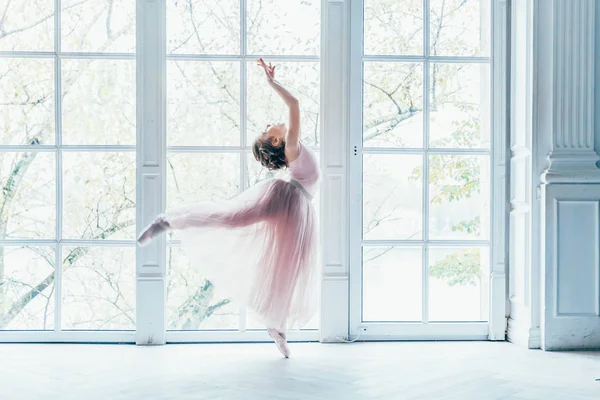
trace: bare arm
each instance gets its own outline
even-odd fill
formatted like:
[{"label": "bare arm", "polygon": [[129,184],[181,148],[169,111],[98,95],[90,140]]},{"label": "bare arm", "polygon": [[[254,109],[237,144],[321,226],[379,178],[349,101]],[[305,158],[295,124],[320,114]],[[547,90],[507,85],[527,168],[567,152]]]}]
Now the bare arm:
[{"label": "bare arm", "polygon": [[297,158],[299,151],[300,125],[300,111],[298,99],[274,79],[274,74],[275,66],[267,66],[261,58],[258,62],[260,66],[264,69],[269,84],[278,94],[289,108],[289,124],[286,139],[286,157],[292,161]]},{"label": "bare arm", "polygon": [[288,91],[277,82],[273,80],[274,81],[269,82],[270,86],[274,89],[285,102],[289,109],[289,122],[288,131],[286,137],[286,146],[291,148],[297,150],[299,145],[300,123],[300,109],[298,100]]}]

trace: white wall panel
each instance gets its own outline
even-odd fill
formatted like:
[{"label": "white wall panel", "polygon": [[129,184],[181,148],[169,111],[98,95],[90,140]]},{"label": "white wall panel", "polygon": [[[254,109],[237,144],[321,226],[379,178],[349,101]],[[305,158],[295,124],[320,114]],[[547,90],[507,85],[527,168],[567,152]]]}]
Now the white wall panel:
[{"label": "white wall panel", "polygon": [[600,185],[568,184],[554,184],[546,186],[545,195],[545,265],[543,273],[544,279],[542,294],[545,300],[542,324],[542,349],[553,350],[600,347],[600,318],[599,314],[600,300],[599,288],[600,284],[600,221],[599,217],[600,199]]},{"label": "white wall panel", "polygon": [[588,201],[555,200],[555,213],[554,217],[555,241],[552,245],[554,249],[554,268],[552,272],[556,283],[553,294],[555,300],[556,316],[598,316],[598,287],[599,281],[598,276],[599,264],[598,251],[599,239],[598,230],[600,226],[598,218],[598,208],[600,203],[596,200]]}]

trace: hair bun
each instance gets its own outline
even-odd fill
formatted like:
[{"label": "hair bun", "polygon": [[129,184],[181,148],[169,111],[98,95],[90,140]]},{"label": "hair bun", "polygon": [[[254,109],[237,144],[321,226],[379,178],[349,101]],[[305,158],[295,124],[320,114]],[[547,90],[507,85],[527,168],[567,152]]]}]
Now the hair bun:
[{"label": "hair bun", "polygon": [[277,170],[288,166],[285,156],[285,142],[282,142],[279,146],[274,146],[271,139],[263,139],[259,138],[255,140],[253,147],[253,154],[256,160],[260,162],[262,166],[270,170]]}]

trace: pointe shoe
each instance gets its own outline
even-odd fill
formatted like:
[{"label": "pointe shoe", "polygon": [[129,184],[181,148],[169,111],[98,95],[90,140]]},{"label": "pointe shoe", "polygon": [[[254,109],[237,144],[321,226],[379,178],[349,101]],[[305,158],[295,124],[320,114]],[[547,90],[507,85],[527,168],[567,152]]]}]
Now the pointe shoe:
[{"label": "pointe shoe", "polygon": [[285,358],[289,358],[291,353],[288,346],[286,336],[285,334],[273,328],[267,329],[269,334],[274,340],[277,347],[282,354]]},{"label": "pointe shoe", "polygon": [[166,219],[166,217],[161,215],[151,224],[145,228],[139,236],[137,241],[141,247],[143,247],[150,243],[155,237],[169,229],[170,225]]}]

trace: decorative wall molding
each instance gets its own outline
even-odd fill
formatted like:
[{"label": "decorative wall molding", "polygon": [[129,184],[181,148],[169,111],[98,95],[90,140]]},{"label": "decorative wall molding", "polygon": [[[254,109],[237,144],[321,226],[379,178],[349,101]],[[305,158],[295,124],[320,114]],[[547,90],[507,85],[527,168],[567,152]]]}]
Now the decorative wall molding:
[{"label": "decorative wall molding", "polygon": [[509,317],[508,322],[507,338],[509,342],[513,343],[525,348],[532,349],[540,349],[540,328],[523,328],[523,324]]},{"label": "decorative wall molding", "polygon": [[506,232],[509,224],[506,207],[509,200],[506,172],[508,147],[507,138],[509,130],[509,83],[509,50],[507,38],[509,37],[509,11],[507,3],[503,1],[491,2],[494,29],[492,37],[492,54],[494,61],[492,71],[492,82],[493,88],[492,108],[493,150],[494,148],[492,174],[494,175],[492,195],[492,259],[489,286],[489,303],[483,301],[482,306],[490,309],[489,328],[489,340],[506,340],[507,323],[506,319],[508,310],[506,298],[508,258],[508,245]]},{"label": "decorative wall molding", "polygon": [[[557,214],[552,211],[555,204],[545,197],[558,189],[563,200],[577,198],[585,202],[574,207],[571,212],[589,224],[593,213],[581,186],[594,187],[598,185],[574,185],[578,183],[600,183],[600,170],[596,165],[600,159],[594,150],[594,112],[596,0],[524,0],[511,3],[512,12],[511,123],[511,150],[510,181],[511,185],[509,303],[508,339],[529,348],[539,347],[553,349],[573,347],[576,342],[585,347],[581,329],[597,326],[591,316],[558,316],[552,310],[556,309],[557,293],[561,295],[562,308],[569,310],[579,300],[585,300],[588,314],[595,294],[588,286],[585,297],[574,289],[577,279],[573,272],[579,269],[592,280],[594,262],[589,255],[563,251],[562,267],[556,270],[556,232],[564,228],[572,229],[564,218],[560,224]],[[582,246],[585,241],[587,250],[599,245],[582,237],[576,243]],[[589,234],[600,227],[585,225]],[[564,230],[562,238],[578,234]],[[550,286],[556,283],[562,288],[558,292]],[[600,338],[585,339],[589,345]],[[569,206],[565,203],[562,211],[568,210]]]},{"label": "decorative wall molding", "polygon": [[527,278],[532,288],[529,308],[516,308],[515,317],[526,315],[532,323],[531,328],[539,327],[541,348],[548,350],[600,347],[599,287],[600,221],[600,170],[597,166],[599,158],[594,149],[595,106],[594,101],[595,80],[596,0],[536,0],[533,15],[535,29],[533,78],[534,136],[534,174],[532,187],[538,187],[539,196],[533,204],[532,267],[523,271],[516,271]]},{"label": "decorative wall molding", "polygon": [[542,288],[541,295],[544,300],[541,324],[541,347],[546,350],[595,349],[600,347],[600,184],[552,184],[544,186],[542,196],[545,210],[541,233],[545,239]]},{"label": "decorative wall molding", "polygon": [[539,290],[539,284],[532,279],[534,254],[532,235],[534,225],[533,220],[535,206],[532,181],[533,159],[533,121],[535,88],[533,82],[534,56],[534,37],[536,33],[534,25],[534,0],[525,0],[511,3],[511,71],[510,165],[509,220],[508,226],[509,236],[509,256],[508,291],[509,315],[507,331],[507,337],[509,341],[527,348],[533,348],[540,343],[533,338],[537,325],[534,299]]},{"label": "decorative wall molding", "polygon": [[553,0],[552,9],[552,61],[545,65],[552,64],[552,138],[549,158],[550,166],[542,175],[542,182],[549,183],[600,182],[600,170],[596,164],[600,159],[594,150],[594,85],[595,63],[595,14],[596,0]]},{"label": "decorative wall molding", "polygon": [[508,331],[507,333],[508,341],[522,347],[529,349],[540,349],[540,328],[535,328],[523,329],[523,325],[510,317],[508,320]]}]

